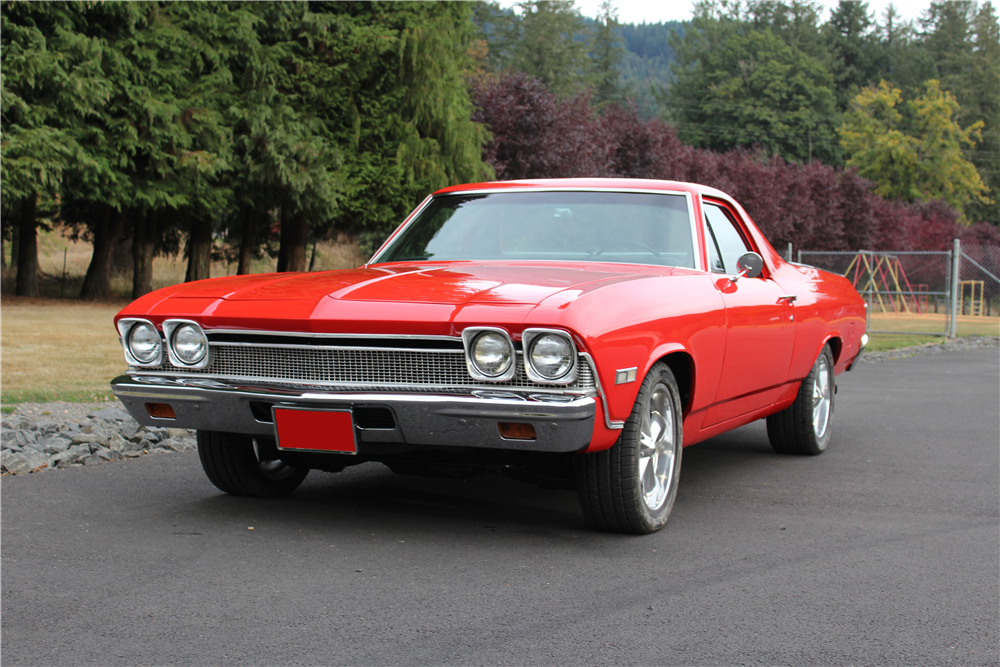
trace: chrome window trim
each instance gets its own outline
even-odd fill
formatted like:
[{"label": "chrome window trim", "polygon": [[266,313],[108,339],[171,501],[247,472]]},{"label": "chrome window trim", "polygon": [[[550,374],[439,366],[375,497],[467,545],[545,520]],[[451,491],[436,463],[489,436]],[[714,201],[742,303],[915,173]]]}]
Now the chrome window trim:
[{"label": "chrome window trim", "polygon": [[[462,333],[462,340],[464,348],[466,364],[470,376],[477,380],[482,380],[492,382],[502,382],[511,380],[516,373],[517,363],[517,353],[510,335],[506,330],[496,327],[466,327]],[[473,362],[471,347],[473,340],[480,334],[486,332],[498,333],[506,339],[511,351],[511,360],[507,369],[501,375],[490,376],[482,372]]]},{"label": "chrome window trim", "polygon": [[427,196],[419,206],[414,209],[398,228],[390,235],[364,266],[365,268],[376,263],[379,257],[384,254],[391,242],[407,228],[429,204],[434,198],[433,194]]},{"label": "chrome window trim", "polygon": [[[576,380],[578,360],[578,352],[572,336],[564,330],[540,328],[525,329],[522,335],[522,347],[524,368],[528,379],[534,382],[559,385],[570,384]],[[556,335],[568,341],[572,351],[573,360],[571,366],[562,377],[555,379],[549,379],[537,372],[531,362],[530,350],[534,339],[547,334]]]},{"label": "chrome window trim", "polygon": [[[211,349],[212,345],[202,326],[196,321],[185,319],[168,319],[163,322],[163,329],[165,337],[168,356],[170,363],[177,367],[187,369],[195,370],[204,368],[207,366],[212,355]],[[174,351],[173,342],[173,336],[175,331],[182,325],[192,325],[200,331],[205,338],[206,342],[206,352],[203,358],[195,364],[186,363],[179,358]]]},{"label": "chrome window trim", "polygon": [[149,320],[141,318],[123,318],[118,321],[117,326],[123,348],[126,361],[130,366],[143,367],[153,367],[160,366],[163,362],[163,354],[165,343],[162,336],[160,342],[160,349],[155,361],[146,363],[141,362],[132,355],[129,346],[128,334],[134,326],[141,323],[150,325],[154,330],[159,331],[153,322]]},{"label": "chrome window trim", "polygon": [[[742,234],[751,247],[750,251],[755,252],[760,255],[764,261],[764,266],[770,276],[774,271],[774,267],[772,267],[761,248],[758,240],[754,235],[756,224],[742,206],[734,199],[726,193],[717,191],[708,193],[698,193],[699,203],[704,216],[704,207],[712,203],[704,201],[706,196],[726,203],[737,213],[737,223],[740,228],[746,227],[746,233]],[[703,219],[701,225],[705,228],[706,240],[706,260],[708,253],[708,246],[707,230]],[[760,233],[759,227],[755,230]],[[706,273],[710,271],[706,267]],[[722,274],[712,274],[717,276]]]},{"label": "chrome window trim", "polygon": [[[691,236],[691,251],[693,255],[694,270],[703,270],[698,241],[698,228],[694,212],[693,194],[691,191],[644,188],[608,187],[545,187],[518,186],[507,188],[489,188],[462,190],[427,197],[421,204],[386,241],[373,256],[365,266],[377,264],[385,253],[392,241],[414,223],[419,213],[433,200],[439,197],[460,196],[472,194],[488,194],[542,192],[609,192],[642,194],[683,195],[687,203]],[[578,262],[587,260],[544,260],[559,262]],[[635,264],[645,266],[663,266],[656,264],[640,264],[629,262],[623,264]],[[666,268],[689,268],[687,267],[662,267]],[[433,260],[422,260],[432,264]],[[440,260],[444,261],[463,261],[461,260]]]}]

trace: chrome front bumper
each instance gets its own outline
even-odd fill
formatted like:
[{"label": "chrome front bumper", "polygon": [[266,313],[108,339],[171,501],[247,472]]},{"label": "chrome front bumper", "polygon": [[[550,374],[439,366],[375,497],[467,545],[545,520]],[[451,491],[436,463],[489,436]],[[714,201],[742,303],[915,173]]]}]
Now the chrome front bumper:
[{"label": "chrome front bumper", "polygon": [[[414,445],[459,446],[553,452],[574,452],[585,448],[593,436],[597,399],[584,396],[550,396],[517,391],[477,392],[470,394],[451,394],[412,392],[347,392],[239,384],[199,378],[178,378],[146,375],[125,376],[115,378],[111,384],[113,392],[138,422],[145,426],[187,428],[274,437],[274,425],[270,420],[270,406],[327,409],[382,409],[392,413],[391,424],[365,428],[355,423],[357,443],[401,443]],[[500,421],[534,425],[535,440],[515,440],[501,437],[499,427]],[[151,403],[171,405],[176,415],[175,419],[153,418],[146,405]]]}]

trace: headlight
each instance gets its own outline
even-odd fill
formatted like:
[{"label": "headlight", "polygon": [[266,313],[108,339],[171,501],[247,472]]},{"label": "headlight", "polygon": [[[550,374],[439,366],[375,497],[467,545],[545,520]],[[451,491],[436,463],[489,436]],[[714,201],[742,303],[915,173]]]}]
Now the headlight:
[{"label": "headlight", "polygon": [[159,333],[151,323],[140,322],[133,325],[128,331],[127,340],[128,351],[136,361],[142,364],[154,364],[158,362],[161,356],[161,339]]},{"label": "headlight", "polygon": [[560,330],[537,329],[526,329],[523,336],[527,377],[534,382],[564,384],[570,384],[576,379],[577,357],[576,349],[569,334]]},{"label": "headlight", "polygon": [[493,332],[485,332],[478,335],[475,339],[472,346],[472,356],[473,362],[480,372],[491,377],[501,376],[510,366],[512,362],[512,352],[510,344],[504,335]]},{"label": "headlight", "polygon": [[175,366],[190,369],[198,369],[203,368],[209,363],[209,345],[207,337],[199,324],[189,320],[164,320],[163,328],[167,341],[167,349],[170,362]]},{"label": "headlight", "polygon": [[513,345],[507,333],[500,329],[480,327],[475,327],[463,330],[463,340],[466,352],[467,367],[471,376],[476,379],[492,381],[505,381],[513,377],[515,369],[515,357]]},{"label": "headlight", "polygon": [[573,348],[565,338],[552,334],[545,334],[533,339],[529,354],[529,363],[539,375],[547,379],[554,380],[558,379],[565,375],[572,366],[574,361]]},{"label": "headlight", "polygon": [[200,328],[192,324],[182,324],[175,329],[171,340],[173,351],[178,359],[183,363],[189,365],[194,365],[203,360],[208,352],[208,342],[206,336]]}]

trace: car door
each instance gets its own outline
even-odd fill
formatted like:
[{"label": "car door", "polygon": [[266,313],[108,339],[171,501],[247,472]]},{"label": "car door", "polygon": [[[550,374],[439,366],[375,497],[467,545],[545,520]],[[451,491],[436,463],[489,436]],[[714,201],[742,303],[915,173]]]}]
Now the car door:
[{"label": "car door", "polygon": [[718,276],[714,282],[726,306],[727,330],[722,373],[714,405],[707,411],[705,426],[712,426],[764,407],[775,401],[787,380],[794,344],[794,297],[785,293],[772,278],[766,263],[762,274],[754,279],[745,277],[733,282],[728,278],[737,274],[736,260],[748,251],[760,252],[751,243],[736,211],[725,202],[706,199],[703,203],[704,232],[708,253],[710,271]]}]

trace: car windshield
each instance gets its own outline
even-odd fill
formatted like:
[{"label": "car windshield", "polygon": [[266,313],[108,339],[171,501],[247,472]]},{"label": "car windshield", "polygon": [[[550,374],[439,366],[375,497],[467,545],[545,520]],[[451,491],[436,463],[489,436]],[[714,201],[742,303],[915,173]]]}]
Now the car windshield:
[{"label": "car windshield", "polygon": [[618,262],[694,268],[692,229],[686,196],[678,194],[636,193],[597,191],[531,191],[444,195],[435,197],[419,215],[378,258],[377,262],[439,260],[539,260]]}]

